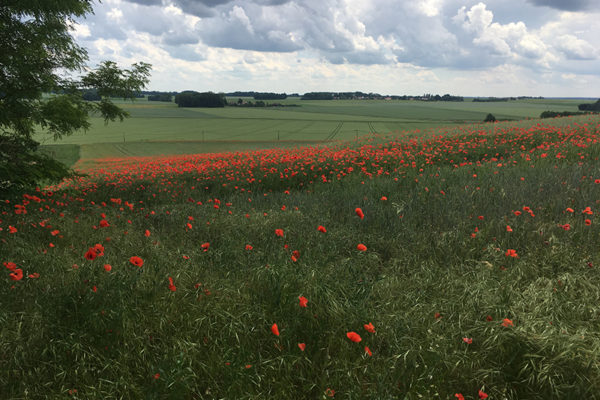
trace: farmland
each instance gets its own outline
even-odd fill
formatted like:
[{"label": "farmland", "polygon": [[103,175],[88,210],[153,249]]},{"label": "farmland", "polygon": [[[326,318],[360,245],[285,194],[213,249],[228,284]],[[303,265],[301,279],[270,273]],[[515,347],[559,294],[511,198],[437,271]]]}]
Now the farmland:
[{"label": "farmland", "polygon": [[[0,205],[0,262],[4,263],[5,285],[0,285],[2,330],[0,336],[0,392],[10,398],[308,398],[389,399],[448,398],[564,399],[597,398],[600,391],[600,293],[599,258],[600,148],[600,118],[593,116],[426,130],[452,121],[441,116],[434,122],[421,120],[423,130],[361,135],[357,140],[351,131],[339,135],[345,142],[220,153],[159,156],[159,148],[117,159],[109,148],[86,175]],[[258,119],[254,131],[247,116],[254,112],[298,114],[299,120],[309,108],[304,106],[295,111],[229,109],[212,111],[211,115],[239,113],[256,142],[271,140],[257,127],[270,123]],[[381,131],[386,120],[384,107],[379,105],[362,116],[347,110],[348,121],[364,118]],[[89,134],[64,141],[102,149]],[[137,140],[148,139],[133,126],[126,134]],[[509,108],[504,115],[539,111]],[[173,128],[177,141],[192,138]],[[341,118],[331,110],[322,120]],[[108,130],[97,137],[110,144]],[[173,125],[194,124],[184,117]],[[173,109],[174,113],[208,112]]]},{"label": "farmland", "polygon": [[290,97],[281,103],[289,105],[294,104],[299,107],[267,108],[242,108],[228,107],[224,109],[192,108],[179,108],[173,103],[151,102],[140,100],[133,103],[123,102],[119,104],[132,114],[125,122],[106,125],[101,118],[92,118],[92,127],[87,133],[81,132],[55,143],[41,135],[37,138],[45,145],[54,145],[50,153],[71,165],[73,161],[72,149],[60,149],[55,146],[65,144],[79,147],[81,160],[111,157],[138,156],[152,156],[164,154],[192,154],[219,151],[249,150],[262,148],[285,147],[352,139],[370,133],[383,133],[419,130],[455,125],[461,123],[480,123],[488,113],[493,113],[499,120],[518,120],[537,117],[545,110],[576,111],[581,100],[533,99],[498,103],[395,101],[303,101]]}]

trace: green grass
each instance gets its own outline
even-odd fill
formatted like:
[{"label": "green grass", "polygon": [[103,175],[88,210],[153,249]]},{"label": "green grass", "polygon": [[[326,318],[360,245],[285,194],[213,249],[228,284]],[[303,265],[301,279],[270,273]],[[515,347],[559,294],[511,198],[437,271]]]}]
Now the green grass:
[{"label": "green grass", "polygon": [[[41,133],[36,138],[45,145],[52,144],[95,145],[99,143],[115,143],[101,151],[102,157],[117,157],[129,154],[155,156],[155,146],[146,146],[141,142],[160,142],[161,154],[187,154],[190,150],[179,142],[196,142],[191,147],[195,149],[206,147],[202,142],[212,142],[211,149],[217,149],[222,142],[253,142],[250,146],[224,144],[221,150],[230,150],[233,146],[240,150],[253,149],[262,142],[264,148],[279,146],[281,141],[308,142],[313,143],[352,139],[370,133],[382,133],[418,130],[422,131],[464,123],[480,123],[488,113],[493,113],[498,119],[511,121],[537,117],[545,110],[576,111],[581,100],[525,100],[491,103],[457,102],[383,101],[362,101],[354,100],[332,101],[302,101],[295,97],[281,101],[286,104],[296,104],[300,107],[276,108],[243,108],[229,107],[220,109],[198,108],[179,108],[173,103],[139,101],[118,103],[131,114],[131,118],[121,123],[104,124],[102,118],[91,118],[92,128],[87,132],[80,132],[55,143]],[[86,158],[89,152],[82,149],[82,158]]]},{"label": "green grass", "polygon": [[[577,137],[597,138],[600,120],[587,118],[550,120],[562,129],[529,126],[533,129],[468,134],[456,127],[457,137],[426,142],[414,138],[368,137],[330,153],[326,150],[249,153],[156,161],[146,166],[135,160],[127,169],[89,175],[88,181],[38,199],[25,197],[27,214],[14,214],[15,204],[1,204],[0,262],[13,261],[27,275],[36,272],[41,276],[12,283],[6,270],[5,284],[0,286],[0,392],[6,398],[228,398],[321,399],[333,388],[337,399],[453,399],[456,392],[475,400],[480,389],[494,399],[600,399],[600,301],[598,200],[600,196],[600,146]],[[98,242],[105,246],[105,255],[88,261],[83,254]],[[345,334],[357,331],[363,341],[353,344]],[[130,256],[143,257],[144,267],[132,266]],[[301,294],[309,300],[307,309],[297,304]],[[362,325],[372,322],[377,332],[369,334]],[[504,255],[509,248],[517,251],[518,259]],[[280,336],[270,333],[273,322],[278,324]],[[177,291],[169,291],[168,277],[172,277]],[[364,210],[364,220],[357,217],[355,207]],[[365,243],[367,252],[357,251],[357,243]],[[284,238],[276,237],[275,229],[284,229]],[[98,227],[104,216],[111,226]],[[299,250],[297,262],[291,259],[292,251]],[[514,326],[501,325],[506,317]],[[591,206],[592,216],[581,212]],[[374,353],[366,356],[364,345]],[[316,230],[322,224],[328,233]],[[306,343],[304,352],[296,344]]]}]

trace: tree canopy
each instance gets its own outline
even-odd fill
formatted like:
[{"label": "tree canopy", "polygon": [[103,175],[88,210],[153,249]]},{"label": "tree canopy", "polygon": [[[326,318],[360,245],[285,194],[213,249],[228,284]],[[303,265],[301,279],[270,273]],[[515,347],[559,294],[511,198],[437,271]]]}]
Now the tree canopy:
[{"label": "tree canopy", "polygon": [[[95,70],[86,68],[87,51],[76,43],[70,33],[76,19],[93,12],[91,0],[56,0],[50,1],[28,0],[3,0],[0,4],[0,191],[9,188],[30,186],[45,177],[57,177],[44,172],[44,166],[52,164],[46,157],[35,153],[38,144],[32,136],[40,130],[51,135],[56,139],[90,127],[89,113],[98,113],[107,121],[123,120],[128,114],[112,102],[111,97],[134,99],[139,91],[149,82],[150,64],[141,62],[132,65],[131,69],[120,69],[113,61],[104,61]],[[83,94],[94,91],[100,97],[98,102],[85,101]]]}]

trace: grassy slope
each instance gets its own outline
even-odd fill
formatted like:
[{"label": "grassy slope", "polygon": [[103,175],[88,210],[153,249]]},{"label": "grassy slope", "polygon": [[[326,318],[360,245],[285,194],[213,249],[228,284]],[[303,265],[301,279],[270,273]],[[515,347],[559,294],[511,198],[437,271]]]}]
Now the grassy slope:
[{"label": "grassy slope", "polygon": [[[597,207],[600,194],[599,144],[584,148],[565,146],[541,148],[546,128],[537,127],[529,137],[491,147],[490,140],[451,157],[468,164],[456,169],[451,161],[429,164],[417,155],[415,167],[376,177],[379,169],[393,171],[393,158],[369,159],[365,165],[374,178],[357,173],[335,181],[335,160],[314,158],[294,180],[254,173],[262,182],[231,181],[222,171],[161,175],[172,163],[161,165],[156,178],[108,178],[120,184],[101,185],[96,189],[54,194],[50,211],[31,202],[26,215],[5,215],[0,234],[1,261],[14,261],[28,273],[39,272],[41,278],[1,285],[0,294],[6,305],[0,311],[0,392],[14,398],[66,396],[74,388],[79,398],[106,398],[118,395],[134,398],[323,398],[329,388],[336,391],[335,398],[451,398],[459,392],[474,400],[480,388],[494,398],[523,399],[595,399],[600,391],[600,290]],[[105,255],[91,262],[82,258],[86,250],[97,242],[105,245]],[[586,125],[578,131],[598,132],[598,120],[568,119]],[[146,261],[142,268],[132,266],[127,260],[136,254]],[[363,342],[353,343],[345,337],[350,330],[360,334]],[[277,162],[266,168],[303,170]],[[111,226],[95,230],[104,213]],[[306,309],[297,305],[300,294],[310,300]],[[113,203],[111,197],[131,202],[133,208]],[[310,184],[323,174],[329,177],[331,182]],[[372,322],[377,332],[369,334],[362,325]],[[281,335],[274,337],[269,327],[276,322]],[[365,211],[363,221],[354,214],[356,206]],[[177,289],[170,292],[167,279],[172,276]],[[507,249],[515,249],[519,258],[505,256]],[[290,259],[293,249],[301,253],[297,262]],[[366,253],[356,250],[358,242],[368,246]],[[16,234],[6,232],[9,224],[19,228]],[[274,229],[284,229],[284,238],[276,237]],[[515,326],[502,326],[502,319],[508,318]],[[105,262],[113,265],[110,274],[103,269]],[[327,234],[317,231],[318,224],[327,227]],[[374,352],[371,358],[365,354],[364,345]],[[594,215],[581,214],[590,205]],[[364,150],[379,146],[374,140]],[[405,144],[390,144],[389,151]],[[211,243],[206,252],[200,244]]]}]

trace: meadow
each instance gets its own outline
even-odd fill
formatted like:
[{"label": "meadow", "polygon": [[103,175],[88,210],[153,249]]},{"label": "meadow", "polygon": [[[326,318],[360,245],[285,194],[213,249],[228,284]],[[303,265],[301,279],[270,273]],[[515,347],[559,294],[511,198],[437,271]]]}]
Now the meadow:
[{"label": "meadow", "polygon": [[356,139],[324,145],[187,155],[113,158],[102,160],[71,181],[0,204],[0,260],[4,265],[4,284],[0,286],[0,392],[6,398],[291,399],[565,399],[600,398],[600,266],[598,209],[600,201],[600,117],[588,116],[537,121],[363,135]]},{"label": "meadow", "polygon": [[[297,107],[265,108],[228,107],[223,109],[195,108],[178,108],[175,103],[155,102],[139,99],[133,103],[114,100],[132,115],[123,122],[105,125],[101,118],[91,118],[92,128],[87,132],[80,132],[56,142],[40,134],[36,139],[44,144],[43,149],[70,166],[80,159],[85,161],[83,166],[92,164],[90,160],[112,157],[147,156],[189,154],[322,144],[353,139],[371,133],[395,133],[413,131],[421,132],[435,127],[451,127],[458,124],[480,124],[489,112],[494,114],[498,120],[516,121],[528,118],[538,118],[541,112],[549,110],[560,111],[577,111],[577,105],[584,101],[573,99],[528,99],[506,102],[480,103],[470,101],[458,102],[391,101],[375,100],[305,101],[293,97],[279,102]],[[229,98],[229,102],[235,102],[238,98]]]}]

